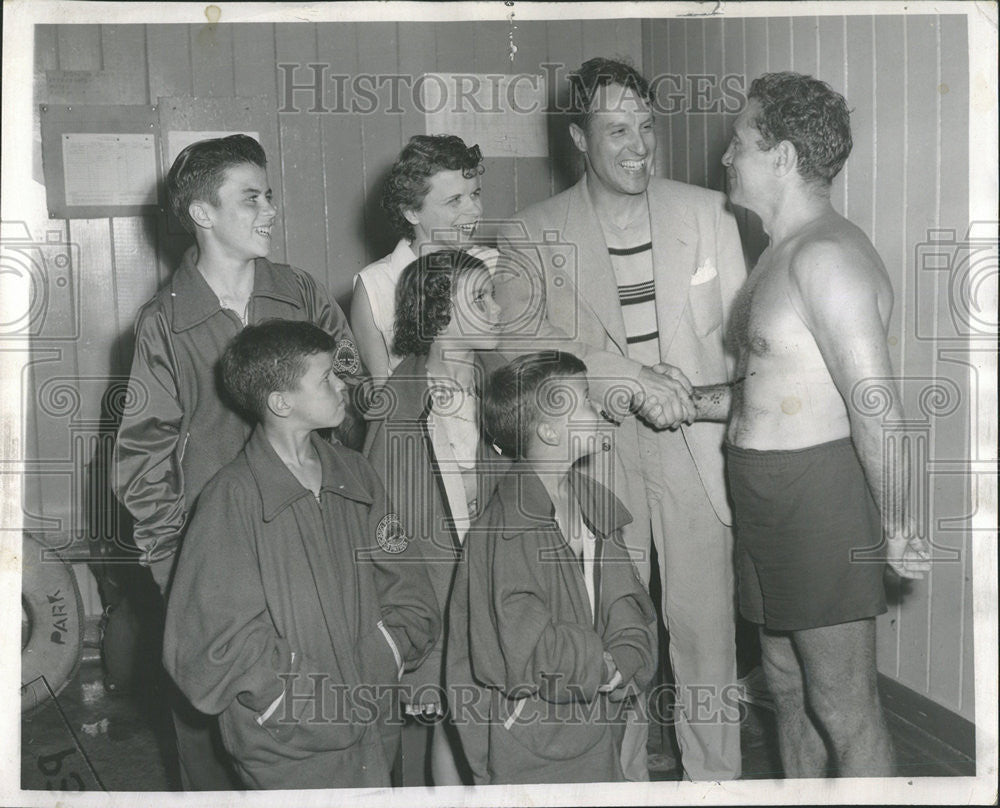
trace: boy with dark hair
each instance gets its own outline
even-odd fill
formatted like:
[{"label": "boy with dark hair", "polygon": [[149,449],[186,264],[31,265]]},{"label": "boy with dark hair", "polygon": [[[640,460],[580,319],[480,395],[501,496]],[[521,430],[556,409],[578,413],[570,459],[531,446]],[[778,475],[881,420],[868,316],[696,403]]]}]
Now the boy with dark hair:
[{"label": "boy with dark hair", "polygon": [[629,698],[646,688],[656,668],[655,610],[621,540],[620,529],[632,516],[604,486],[573,469],[578,459],[610,447],[608,428],[589,399],[585,365],[573,355],[557,352],[525,355],[493,373],[483,399],[486,428],[500,452],[517,458],[469,535],[451,604],[448,643],[448,691],[485,686],[472,701],[464,694],[455,720],[477,783],[603,782],[624,780],[620,756]]},{"label": "boy with dark hair", "polygon": [[418,664],[434,644],[441,625],[437,602],[417,547],[397,530],[398,518],[379,509],[385,495],[374,469],[357,452],[321,439],[314,431],[337,426],[345,416],[344,384],[335,373],[336,341],[319,327],[304,322],[274,321],[243,329],[221,359],[226,392],[259,423],[243,451],[206,485],[185,540],[170,598],[164,642],[164,663],[180,688],[199,710],[220,716],[224,742],[245,785],[251,788],[311,788],[388,786],[399,741],[400,722],[395,719],[395,687],[404,669]]},{"label": "boy with dark hair", "polygon": [[[227,344],[245,325],[276,317],[313,322],[340,342],[341,370],[356,374],[361,370],[350,329],[342,311],[307,272],[266,260],[277,213],[267,179],[265,154],[259,143],[243,134],[192,143],[178,155],[165,181],[170,204],[181,223],[195,236],[196,246],[188,250],[169,282],[141,309],[137,321],[128,400],[114,452],[113,488],[134,519],[133,539],[164,597],[185,527],[202,487],[218,470],[236,456],[251,433],[251,424],[230,407],[218,391],[217,364]],[[229,787],[229,778],[213,753],[208,718],[194,714],[187,705],[174,706],[182,787],[187,790],[221,790]],[[347,439],[347,426],[339,431]]]}]

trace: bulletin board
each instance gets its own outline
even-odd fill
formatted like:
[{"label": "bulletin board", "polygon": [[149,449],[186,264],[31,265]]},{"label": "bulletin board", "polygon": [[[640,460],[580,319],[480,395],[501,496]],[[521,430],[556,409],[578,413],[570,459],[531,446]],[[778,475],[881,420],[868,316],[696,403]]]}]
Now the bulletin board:
[{"label": "bulletin board", "polygon": [[40,107],[42,155],[49,218],[68,219],[135,216],[158,212],[162,208],[158,190],[161,171],[158,110],[156,106],[142,105],[44,105]]}]

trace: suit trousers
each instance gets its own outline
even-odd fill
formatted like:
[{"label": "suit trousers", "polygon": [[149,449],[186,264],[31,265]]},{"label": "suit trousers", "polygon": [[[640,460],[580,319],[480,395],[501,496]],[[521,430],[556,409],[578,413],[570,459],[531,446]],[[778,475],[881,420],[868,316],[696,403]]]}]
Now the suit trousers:
[{"label": "suit trousers", "polygon": [[681,430],[656,431],[640,423],[640,457],[651,518],[653,539],[658,553],[663,598],[662,609],[669,636],[669,653],[677,694],[673,717],[685,779],[708,781],[737,779],[741,776],[740,711],[735,684],[737,678],[735,637],[736,615],[732,530],[720,521],[706,493]]}]

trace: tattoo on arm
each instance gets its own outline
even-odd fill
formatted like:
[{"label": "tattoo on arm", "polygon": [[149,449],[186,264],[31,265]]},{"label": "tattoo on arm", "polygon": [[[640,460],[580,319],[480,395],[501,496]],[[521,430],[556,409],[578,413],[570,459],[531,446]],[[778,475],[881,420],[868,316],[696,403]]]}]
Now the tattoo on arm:
[{"label": "tattoo on arm", "polygon": [[697,413],[696,420],[711,421],[726,421],[729,416],[732,403],[734,389],[743,383],[745,376],[731,382],[712,385],[694,387],[691,396]]}]

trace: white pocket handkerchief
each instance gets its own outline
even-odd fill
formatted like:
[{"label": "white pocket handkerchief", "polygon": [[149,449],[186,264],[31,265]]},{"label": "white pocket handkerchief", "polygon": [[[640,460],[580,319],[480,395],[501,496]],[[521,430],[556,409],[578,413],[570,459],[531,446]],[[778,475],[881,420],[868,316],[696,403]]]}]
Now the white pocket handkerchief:
[{"label": "white pocket handkerchief", "polygon": [[691,285],[700,285],[708,282],[717,277],[718,273],[711,258],[707,258],[697,269],[697,270],[692,276]]}]

